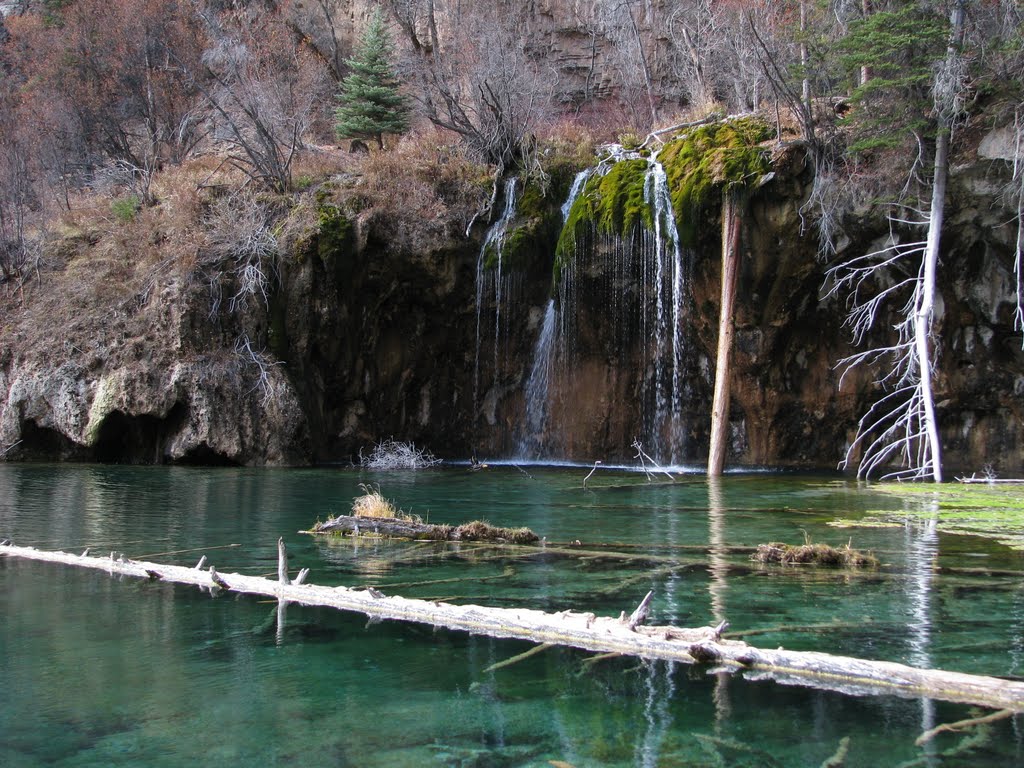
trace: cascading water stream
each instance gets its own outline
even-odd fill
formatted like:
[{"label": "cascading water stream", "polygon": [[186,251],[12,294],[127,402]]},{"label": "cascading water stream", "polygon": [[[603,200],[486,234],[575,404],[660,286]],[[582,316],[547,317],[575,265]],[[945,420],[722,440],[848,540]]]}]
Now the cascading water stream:
[{"label": "cascading water stream", "polygon": [[544,446],[544,435],[548,411],[548,401],[550,393],[550,382],[555,356],[557,321],[557,312],[554,299],[550,299],[547,304],[539,335],[534,351],[532,367],[524,391],[526,433],[520,437],[518,452],[519,458],[541,458]]},{"label": "cascading water stream", "polygon": [[[656,153],[646,159],[647,166],[642,179],[647,226],[638,223],[631,231],[614,233],[594,231],[577,234],[575,251],[563,256],[559,289],[559,337],[555,345],[567,366],[574,365],[582,291],[588,291],[590,301],[600,303],[602,324],[606,324],[622,365],[638,366],[642,380],[638,391],[641,422],[638,436],[661,464],[678,464],[685,434],[682,417],[685,348],[682,323],[686,303],[683,254],[666,172]],[[641,160],[640,154],[615,147],[605,148],[606,156],[590,173],[605,176],[620,162]],[[577,178],[579,188],[563,208],[566,215],[587,181]],[[643,350],[638,360],[636,350]]]},{"label": "cascading water stream", "polygon": [[[533,353],[530,374],[524,389],[525,433],[520,436],[517,453],[520,458],[541,458],[545,447],[545,431],[550,393],[550,382],[555,359],[558,325],[558,312],[555,299],[550,299],[546,307],[539,334]],[[573,204],[595,169],[591,168],[576,174],[566,199],[561,208],[563,225],[567,221]]]},{"label": "cascading water stream", "polygon": [[494,253],[496,258],[494,270],[495,311],[494,358],[494,370],[497,377],[499,359],[502,293],[502,250],[509,227],[516,211],[516,202],[517,180],[514,176],[506,181],[504,207],[501,215],[489,229],[486,235],[478,257],[476,276],[476,336],[474,366],[474,393],[473,398],[474,414],[478,411],[480,401],[479,396],[482,335],[482,310],[490,270],[486,267],[489,254]]},{"label": "cascading water stream", "polygon": [[[681,315],[684,301],[682,252],[665,170],[654,153],[651,157],[644,187],[645,201],[651,210],[654,229],[656,313],[656,328],[657,348],[655,360],[655,379],[656,397],[655,429],[668,425],[669,452],[673,463],[680,433],[682,341],[681,334]],[[671,338],[671,381],[665,382],[663,370],[665,338]],[[666,298],[670,299],[668,312],[664,306]]]}]

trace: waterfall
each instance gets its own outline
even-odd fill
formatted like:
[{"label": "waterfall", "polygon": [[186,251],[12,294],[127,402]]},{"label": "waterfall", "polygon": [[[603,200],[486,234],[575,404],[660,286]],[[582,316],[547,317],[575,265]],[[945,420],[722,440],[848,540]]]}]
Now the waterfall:
[{"label": "waterfall", "polygon": [[[558,323],[558,315],[555,300],[550,298],[547,305],[536,344],[533,351],[531,369],[524,390],[525,430],[519,437],[517,454],[521,459],[541,458],[545,449],[545,431],[548,414],[548,404],[550,393],[550,380],[555,360]],[[578,173],[572,183],[567,197],[561,208],[563,226],[567,220],[576,199],[595,169],[589,168]]]},{"label": "waterfall", "polygon": [[[478,257],[476,275],[476,338],[474,364],[474,389],[473,400],[474,414],[478,413],[480,402],[480,373],[482,340],[484,328],[482,322],[484,298],[493,274],[495,304],[494,323],[494,377],[498,376],[501,335],[501,321],[502,295],[506,287],[502,272],[502,251],[509,228],[516,211],[516,201],[517,180],[514,176],[506,181],[504,207],[501,215],[488,230]],[[492,253],[496,259],[492,269],[487,266],[488,257]]]},{"label": "waterfall", "polygon": [[549,384],[554,363],[556,342],[557,316],[555,301],[551,299],[547,304],[539,335],[534,350],[531,371],[524,390],[525,410],[525,434],[521,435],[518,447],[518,455],[522,458],[541,458],[545,447],[545,433],[550,392]]},{"label": "waterfall", "polygon": [[[683,268],[681,246],[665,171],[654,152],[651,157],[644,187],[645,201],[651,209],[654,228],[656,313],[655,337],[658,341],[655,362],[656,413],[655,424],[667,428],[670,461],[675,462],[675,453],[681,433],[680,415],[681,401],[681,366],[682,360],[681,315],[683,307]],[[671,378],[666,380],[663,368],[664,346],[671,339]],[[664,305],[666,298],[670,299],[667,311]]]},{"label": "waterfall", "polygon": [[577,173],[571,186],[566,200],[561,207],[562,220],[563,224],[567,221],[573,205],[585,185],[587,181],[594,172],[595,168],[589,168]]},{"label": "waterfall", "polygon": [[[684,255],[672,205],[666,173],[655,152],[648,160],[643,180],[643,200],[649,211],[650,227],[638,223],[631,231],[620,233],[595,232],[577,233],[575,252],[563,255],[559,295],[558,341],[551,345],[561,351],[564,365],[571,367],[579,353],[578,342],[581,292],[586,289],[591,311],[600,306],[600,321],[619,357],[618,366],[639,366],[640,385],[638,390],[641,424],[638,436],[652,456],[662,464],[679,464],[686,431],[682,419],[685,347],[682,327],[686,303]],[[617,162],[639,159],[639,155],[614,146],[606,149],[608,155],[591,173],[605,175]],[[642,349],[640,360],[635,357],[637,348]],[[577,195],[587,182],[582,179]]]}]

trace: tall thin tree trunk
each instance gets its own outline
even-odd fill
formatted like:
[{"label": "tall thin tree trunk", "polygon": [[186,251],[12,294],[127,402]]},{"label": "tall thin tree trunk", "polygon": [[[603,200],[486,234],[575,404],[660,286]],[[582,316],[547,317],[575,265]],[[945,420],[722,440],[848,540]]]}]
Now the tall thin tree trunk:
[{"label": "tall thin tree trunk", "polygon": [[801,0],[799,7],[800,25],[800,61],[802,73],[802,100],[808,117],[813,120],[813,115],[811,99],[811,83],[809,75],[809,51],[807,43],[807,16],[806,0]]},{"label": "tall thin tree trunk", "polygon": [[712,477],[720,476],[723,472],[727,445],[730,401],[731,355],[734,330],[734,309],[736,286],[739,268],[740,218],[738,214],[738,194],[727,188],[723,194],[722,223],[722,268],[720,316],[709,456],[707,474]]},{"label": "tall thin tree trunk", "polygon": [[[948,174],[949,156],[956,84],[948,82],[937,85],[936,104],[938,121],[931,205],[923,268],[923,280],[915,308],[914,335],[921,380],[921,393],[924,412],[924,427],[930,450],[930,474],[936,482],[942,482],[941,457],[941,446],[935,412],[932,374],[930,337],[934,314],[934,302],[936,287],[936,272],[940,249]],[[937,76],[950,78],[962,36],[964,16],[964,0],[957,0],[951,13],[951,34],[947,52],[945,72]]]},{"label": "tall thin tree trunk", "polygon": [[[873,74],[872,68],[868,65],[864,65],[860,68],[859,81],[859,85],[864,85],[872,78]],[[862,0],[862,14],[865,19],[872,14],[872,5],[871,0]]]}]

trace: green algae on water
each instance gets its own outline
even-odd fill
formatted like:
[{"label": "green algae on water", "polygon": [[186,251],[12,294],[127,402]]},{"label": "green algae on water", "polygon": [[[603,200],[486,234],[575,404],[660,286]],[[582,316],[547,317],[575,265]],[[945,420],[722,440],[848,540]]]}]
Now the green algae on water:
[{"label": "green algae on water", "polygon": [[902,520],[936,520],[938,528],[942,532],[988,537],[1017,550],[1024,550],[1024,485],[936,484],[886,484],[871,485],[871,490],[902,502],[902,508],[897,510],[870,510],[862,520],[836,520],[831,524],[839,527],[887,524]]}]

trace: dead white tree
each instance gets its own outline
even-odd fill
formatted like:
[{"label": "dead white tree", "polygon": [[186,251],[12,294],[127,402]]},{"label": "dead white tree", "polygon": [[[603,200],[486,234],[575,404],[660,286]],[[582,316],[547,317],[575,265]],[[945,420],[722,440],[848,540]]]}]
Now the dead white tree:
[{"label": "dead white tree", "polygon": [[[1015,142],[1013,164],[1013,175],[1009,191],[1016,204],[1017,236],[1016,234],[1014,267],[1015,283],[1016,305],[1014,316],[1014,326],[1016,331],[1024,331],[1024,272],[1022,268],[1024,260],[1024,116],[1022,112],[1024,104],[1020,104],[1015,112],[1014,127]],[[1024,338],[1022,338],[1022,347],[1024,347]]]},{"label": "dead white tree", "polygon": [[[935,310],[936,276],[944,217],[950,143],[955,122],[962,109],[966,66],[960,53],[965,15],[965,0],[955,0],[950,17],[950,36],[945,57],[935,70],[933,93],[937,131],[931,185],[931,200],[926,210],[911,212],[912,218],[890,215],[891,225],[926,232],[923,240],[902,243],[895,231],[884,248],[838,265],[830,270],[831,292],[849,290],[849,308],[847,323],[857,344],[864,340],[888,302],[909,292],[909,297],[898,311],[901,320],[895,325],[897,339],[892,345],[865,350],[840,362],[846,370],[867,363],[882,363],[883,372],[877,381],[886,392],[859,421],[857,434],[842,463],[847,466],[861,451],[858,476],[866,477],[898,460],[901,465],[887,472],[883,478],[942,480],[941,449],[934,399],[935,356],[932,345]],[[878,288],[874,284],[894,273],[899,276]]]}]

